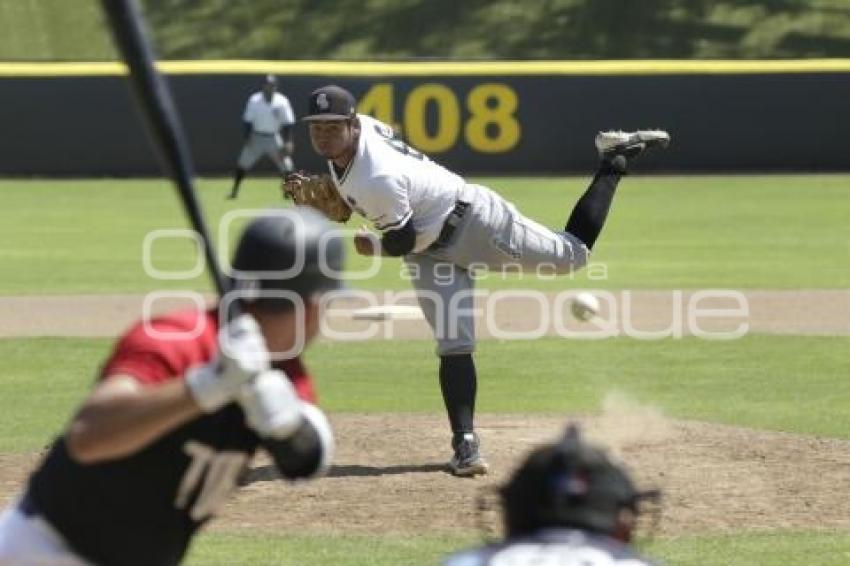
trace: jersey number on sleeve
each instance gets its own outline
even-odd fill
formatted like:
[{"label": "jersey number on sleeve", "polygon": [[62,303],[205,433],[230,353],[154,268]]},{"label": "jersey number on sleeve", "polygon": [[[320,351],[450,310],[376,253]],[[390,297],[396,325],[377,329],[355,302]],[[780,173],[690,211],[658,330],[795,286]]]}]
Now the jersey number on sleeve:
[{"label": "jersey number on sleeve", "polygon": [[399,139],[392,137],[390,133],[378,126],[375,126],[375,131],[384,138],[385,142],[397,151],[405,155],[419,160],[423,160],[425,156],[412,148],[403,141]]}]

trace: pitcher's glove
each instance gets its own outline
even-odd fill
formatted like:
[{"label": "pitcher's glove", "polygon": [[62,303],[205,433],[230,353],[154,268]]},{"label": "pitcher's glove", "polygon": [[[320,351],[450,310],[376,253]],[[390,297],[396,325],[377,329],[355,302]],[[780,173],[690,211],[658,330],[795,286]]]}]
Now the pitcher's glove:
[{"label": "pitcher's glove", "polygon": [[344,224],[352,215],[352,209],[342,198],[329,175],[325,174],[319,175],[310,175],[300,172],[290,174],[286,177],[283,186],[284,198],[291,199],[298,205],[310,206],[320,211],[330,219]]}]

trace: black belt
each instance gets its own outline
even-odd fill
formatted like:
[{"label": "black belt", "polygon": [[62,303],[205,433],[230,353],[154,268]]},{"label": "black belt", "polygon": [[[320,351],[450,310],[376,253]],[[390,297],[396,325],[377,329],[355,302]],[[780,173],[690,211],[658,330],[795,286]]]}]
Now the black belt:
[{"label": "black belt", "polygon": [[462,220],[470,205],[470,203],[458,200],[446,219],[436,240],[427,249],[432,250],[444,247],[448,244],[452,236]]}]

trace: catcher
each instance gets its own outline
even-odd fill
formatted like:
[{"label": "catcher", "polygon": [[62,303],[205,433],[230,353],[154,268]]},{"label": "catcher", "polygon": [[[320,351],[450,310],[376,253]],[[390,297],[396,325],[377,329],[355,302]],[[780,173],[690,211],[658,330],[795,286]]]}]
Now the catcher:
[{"label": "catcher", "polygon": [[[450,471],[461,477],[487,473],[488,466],[481,454],[473,420],[478,379],[473,358],[475,347],[473,290],[475,277],[469,266],[484,267],[498,271],[508,268],[535,271],[545,267],[549,273],[566,274],[583,267],[603,227],[617,187],[632,160],[649,149],[666,147],[671,139],[665,131],[602,132],[595,139],[601,163],[588,189],[576,204],[562,229],[549,229],[521,214],[516,207],[489,188],[469,183],[395,137],[391,127],[369,116],[357,114],[353,95],[341,87],[331,85],[317,89],[310,95],[307,120],[313,149],[327,160],[330,177],[337,192],[348,206],[373,224],[380,236],[361,229],[353,240],[358,254],[403,257],[424,314],[436,337],[439,359],[439,380],[452,432]],[[302,177],[290,177],[283,188],[303,203],[323,208],[324,202],[305,202],[316,189],[306,187]]]},{"label": "catcher", "polygon": [[611,460],[604,451],[583,442],[576,427],[570,425],[562,441],[536,448],[499,492],[506,535],[504,541],[454,554],[443,563],[447,566],[482,566],[499,564],[524,565],[560,564],[646,566],[651,564],[636,553],[630,545],[637,520],[647,502],[659,502],[660,492],[656,490],[639,491],[625,471]]}]

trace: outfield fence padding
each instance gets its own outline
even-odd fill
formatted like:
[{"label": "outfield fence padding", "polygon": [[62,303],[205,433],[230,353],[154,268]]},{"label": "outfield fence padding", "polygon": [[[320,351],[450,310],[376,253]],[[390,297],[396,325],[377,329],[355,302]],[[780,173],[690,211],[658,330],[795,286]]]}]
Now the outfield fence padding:
[{"label": "outfield fence padding", "polygon": [[[471,63],[183,62],[163,63],[189,135],[198,173],[206,175],[230,174],[241,146],[241,113],[247,97],[259,87],[261,75],[269,71],[279,75],[280,90],[289,97],[299,117],[305,112],[308,92],[330,82],[345,86],[357,96],[362,110],[394,124],[408,142],[449,167],[468,174],[534,174],[588,172],[597,162],[592,139],[599,129],[665,128],[671,132],[675,144],[662,156],[652,156],[641,166],[644,171],[699,172],[842,171],[850,169],[846,140],[850,117],[850,60],[766,61],[682,61]],[[117,63],[0,64],[0,175],[111,176],[153,175],[159,172],[123,77],[123,67]],[[296,165],[315,171],[323,165],[311,151],[305,125],[296,125]],[[260,169],[274,171],[267,162]]]}]

